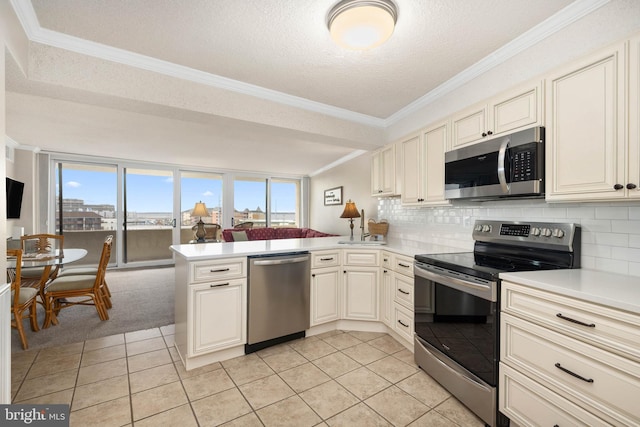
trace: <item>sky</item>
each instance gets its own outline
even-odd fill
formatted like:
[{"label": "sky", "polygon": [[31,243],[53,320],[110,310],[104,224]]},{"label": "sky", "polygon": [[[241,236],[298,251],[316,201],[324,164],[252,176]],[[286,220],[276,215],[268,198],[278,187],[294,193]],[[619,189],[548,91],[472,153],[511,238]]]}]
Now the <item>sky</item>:
[{"label": "sky", "polygon": [[[63,199],[82,199],[87,204],[107,204],[116,205],[117,197],[117,187],[116,172],[79,170],[63,167]],[[172,212],[172,204],[173,178],[169,176],[159,176],[128,173],[127,178],[127,211],[138,212]],[[193,209],[196,202],[201,201],[209,208],[220,206],[222,198],[222,181],[218,179],[190,178],[183,178],[181,188],[181,211]],[[260,208],[265,211],[266,188],[265,181],[235,181],[235,208],[239,210]],[[295,212],[295,185],[291,183],[272,183],[272,209],[278,212]]]}]

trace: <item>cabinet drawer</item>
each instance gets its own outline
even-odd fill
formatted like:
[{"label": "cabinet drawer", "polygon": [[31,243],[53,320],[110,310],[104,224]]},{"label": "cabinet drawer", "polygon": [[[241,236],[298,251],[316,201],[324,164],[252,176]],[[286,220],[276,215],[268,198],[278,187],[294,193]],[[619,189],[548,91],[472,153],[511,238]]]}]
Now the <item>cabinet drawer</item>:
[{"label": "cabinet drawer", "polygon": [[399,273],[409,277],[413,278],[413,259],[405,256],[396,255],[394,258],[394,264],[393,268],[396,273]]},{"label": "cabinet drawer", "polygon": [[233,258],[216,261],[209,261],[195,262],[191,263],[190,276],[190,282],[197,282],[223,280],[233,278],[246,277],[246,258]]},{"label": "cabinet drawer", "polygon": [[394,329],[401,337],[405,338],[409,342],[413,343],[414,319],[413,312],[398,304],[394,304]]},{"label": "cabinet drawer", "polygon": [[501,321],[502,338],[500,360],[509,366],[518,370],[564,397],[609,422],[622,425],[633,425],[640,419],[640,407],[637,396],[640,395],[640,364],[577,340],[503,313]]},{"label": "cabinet drawer", "polygon": [[511,368],[501,363],[500,368],[500,396],[499,410],[510,418],[511,422],[521,425],[562,426],[576,426],[581,425],[595,427],[607,426],[611,425],[574,404]]},{"label": "cabinet drawer", "polygon": [[640,316],[582,301],[508,282],[502,282],[502,310],[506,312],[531,321],[565,334],[640,362]]},{"label": "cabinet drawer", "polygon": [[413,281],[408,279],[407,277],[400,274],[394,274],[394,301],[400,304],[413,311],[414,301],[414,288]]},{"label": "cabinet drawer", "polygon": [[337,266],[340,265],[340,250],[330,251],[313,252],[311,258],[311,268],[317,268]]},{"label": "cabinet drawer", "polygon": [[355,252],[346,250],[344,253],[344,264],[351,266],[379,266],[379,251],[364,252],[362,251]]}]

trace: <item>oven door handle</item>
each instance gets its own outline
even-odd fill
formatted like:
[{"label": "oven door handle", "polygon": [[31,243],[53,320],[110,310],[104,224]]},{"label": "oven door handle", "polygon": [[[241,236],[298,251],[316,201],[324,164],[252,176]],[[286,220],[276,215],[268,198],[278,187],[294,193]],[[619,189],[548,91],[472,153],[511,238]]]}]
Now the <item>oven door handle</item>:
[{"label": "oven door handle", "polygon": [[505,164],[506,152],[511,141],[509,137],[505,137],[499,148],[498,161],[498,179],[504,193],[507,194],[509,193],[510,189],[506,179]]},{"label": "oven door handle", "polygon": [[465,288],[470,288],[479,291],[485,296],[477,295],[484,299],[496,301],[497,297],[493,292],[495,288],[490,285],[478,283],[474,283],[470,281],[460,279],[446,275],[434,273],[426,270],[416,265],[414,269],[414,274],[420,277],[445,285],[464,291]]}]

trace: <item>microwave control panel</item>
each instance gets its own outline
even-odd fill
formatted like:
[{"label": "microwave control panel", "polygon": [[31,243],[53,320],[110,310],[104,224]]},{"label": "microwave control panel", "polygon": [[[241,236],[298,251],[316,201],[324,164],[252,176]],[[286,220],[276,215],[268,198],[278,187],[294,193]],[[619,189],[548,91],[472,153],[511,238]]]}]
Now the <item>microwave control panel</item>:
[{"label": "microwave control panel", "polygon": [[511,150],[512,158],[512,182],[524,181],[528,181],[537,179],[536,174],[536,158],[535,143],[534,143],[512,148]]}]

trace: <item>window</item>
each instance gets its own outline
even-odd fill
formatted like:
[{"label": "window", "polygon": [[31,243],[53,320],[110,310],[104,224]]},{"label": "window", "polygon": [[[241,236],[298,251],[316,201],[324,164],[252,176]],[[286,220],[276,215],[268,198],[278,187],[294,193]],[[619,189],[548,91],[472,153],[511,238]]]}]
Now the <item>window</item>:
[{"label": "window", "polygon": [[275,178],[271,180],[270,200],[271,199],[269,216],[270,220],[271,227],[300,227],[300,180],[275,179]]},{"label": "window", "polygon": [[232,224],[236,226],[242,223],[249,222],[253,223],[253,227],[267,227],[266,209],[267,197],[267,179],[263,178],[236,177],[234,181],[234,210]]},{"label": "window", "polygon": [[223,182],[223,175],[204,172],[183,172],[181,173],[180,228],[180,243],[188,243],[194,239],[194,231],[193,229],[200,218],[190,215],[196,203],[202,201],[206,206],[210,214],[206,217],[202,217],[202,221],[206,224],[223,224],[222,196]]}]

